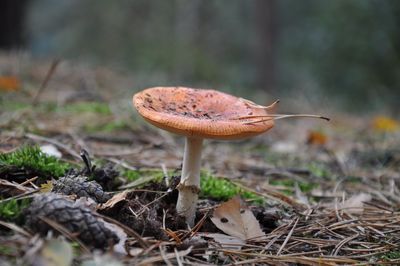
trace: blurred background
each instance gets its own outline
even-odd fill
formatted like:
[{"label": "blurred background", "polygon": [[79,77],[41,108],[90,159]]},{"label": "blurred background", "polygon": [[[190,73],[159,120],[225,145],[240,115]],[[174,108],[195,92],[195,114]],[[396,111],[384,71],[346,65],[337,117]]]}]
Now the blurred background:
[{"label": "blurred background", "polygon": [[266,104],[277,98],[288,98],[286,111],[299,100],[310,107],[300,109],[308,111],[318,108],[364,113],[379,112],[394,116],[400,113],[400,0],[342,0],[330,1],[308,0],[250,0],[246,1],[232,0],[169,0],[123,0],[117,1],[95,0],[70,0],[66,1],[42,0],[1,0],[0,5],[0,48],[5,53],[27,53],[34,58],[60,59],[83,62],[90,65],[117,69],[132,77],[132,84],[116,84],[118,88],[128,92],[159,85],[180,85],[221,89],[255,100],[259,103]]}]

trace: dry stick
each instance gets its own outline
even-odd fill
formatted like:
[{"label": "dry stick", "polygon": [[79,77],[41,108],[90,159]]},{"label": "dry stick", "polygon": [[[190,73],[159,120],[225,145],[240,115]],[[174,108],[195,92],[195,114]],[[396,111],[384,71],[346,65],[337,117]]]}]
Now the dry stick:
[{"label": "dry stick", "polygon": [[369,205],[374,207],[380,210],[378,211],[381,212],[381,210],[387,211],[387,212],[391,213],[395,212],[393,210],[385,207],[376,203],[372,202],[362,202],[366,205]]},{"label": "dry stick", "polygon": [[40,88],[39,89],[34,97],[32,101],[32,105],[35,106],[37,103],[40,96],[47,86],[48,83],[50,79],[54,73],[60,61],[60,59],[54,59],[47,73],[45,78],[41,84]]},{"label": "dry stick", "polygon": [[17,200],[19,199],[30,198],[34,196],[30,195],[36,193],[40,191],[40,189],[36,189],[36,190],[27,191],[27,192],[21,194],[6,198],[7,199],[0,200],[0,204],[7,202],[11,200]]},{"label": "dry stick", "polygon": [[183,264],[181,260],[180,256],[176,248],[174,248],[174,250],[176,257],[175,257],[179,266],[183,266]]},{"label": "dry stick", "polygon": [[190,237],[193,237],[201,228],[207,218],[209,217],[210,211],[204,214],[204,215],[194,227],[186,234],[181,238],[182,240],[187,238],[190,234]]},{"label": "dry stick", "polygon": [[[31,192],[32,190],[32,188],[27,187],[21,184],[19,184],[15,182],[11,182],[7,180],[3,179],[0,179],[0,187],[10,187],[10,189],[17,190],[19,194],[13,196],[17,196],[20,195],[24,193]],[[15,194],[14,192],[13,194]]]},{"label": "dry stick", "polygon": [[340,250],[345,244],[358,237],[359,237],[359,234],[355,234],[357,235],[354,235],[344,239],[337,244],[331,253],[331,255],[336,256],[337,256],[337,255]]},{"label": "dry stick", "polygon": [[144,205],[141,206],[143,206],[139,211],[137,214],[137,216],[141,215],[142,213],[146,211],[146,209],[150,209],[148,207],[161,199],[167,195],[168,195],[168,193],[162,192],[160,193],[164,193],[162,195],[156,198],[152,201]]},{"label": "dry stick", "polygon": [[[274,236],[271,240],[264,248],[264,250],[268,250],[280,237],[285,233],[281,232],[283,233],[280,233]],[[270,235],[276,231],[281,231],[280,229],[282,229],[283,228],[282,226],[279,228],[279,227],[272,232],[271,231]],[[278,228],[279,230],[277,230]]]},{"label": "dry stick", "polygon": [[298,217],[295,221],[295,222],[292,228],[288,234],[282,245],[279,249],[277,253],[277,255],[281,255],[279,254],[281,253],[283,249],[286,245],[294,231],[294,230],[296,227],[299,220],[299,219]]},{"label": "dry stick", "polygon": [[[29,179],[19,184],[21,186],[25,186],[25,185],[34,181],[39,178],[37,177],[39,176],[35,176],[35,177]],[[35,189],[37,189],[36,187]]]},{"label": "dry stick", "polygon": [[304,114],[266,114],[264,115],[254,115],[242,116],[235,118],[230,119],[233,120],[239,120],[257,118],[268,118],[276,120],[277,119],[289,118],[296,117],[301,117],[316,118],[323,119],[329,121],[330,119],[330,118],[318,115]]},{"label": "dry stick", "polygon": [[271,104],[269,106],[265,106],[257,104],[249,100],[243,98],[239,98],[239,100],[243,101],[245,104],[249,105],[254,108],[257,108],[269,110],[272,109],[272,111],[275,107],[280,101],[279,99],[275,101]]},{"label": "dry stick", "polygon": [[68,146],[56,140],[37,135],[30,133],[28,133],[24,135],[30,139],[38,141],[42,141],[50,143],[61,148],[74,157],[80,159],[81,161],[81,159],[80,155],[71,148]]},{"label": "dry stick", "polygon": [[1,225],[9,229],[14,231],[27,237],[32,238],[32,236],[31,234],[15,224],[11,223],[8,223],[0,220],[0,225]]}]

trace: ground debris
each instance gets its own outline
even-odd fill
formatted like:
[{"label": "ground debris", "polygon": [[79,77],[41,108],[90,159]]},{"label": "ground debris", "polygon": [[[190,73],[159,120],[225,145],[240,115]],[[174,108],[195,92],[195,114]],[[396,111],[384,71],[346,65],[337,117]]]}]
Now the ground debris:
[{"label": "ground debris", "polygon": [[[266,135],[235,143],[210,140],[204,151],[202,168],[214,175],[234,180],[266,200],[264,204],[249,207],[266,234],[263,242],[233,241],[211,222],[210,215],[221,199],[204,196],[199,203],[195,228],[189,229],[175,211],[177,193],[174,189],[175,185],[166,186],[163,182],[142,183],[133,190],[127,190],[105,204],[99,204],[97,213],[83,205],[82,198],[75,202],[61,195],[50,197],[49,203],[42,203],[47,194],[29,208],[30,218],[23,213],[20,218],[30,223],[32,232],[16,227],[20,220],[13,217],[0,224],[0,265],[18,265],[36,242],[45,243],[51,234],[46,234],[50,229],[67,237],[71,246],[81,241],[90,248],[98,244],[102,248],[110,244],[103,240],[97,242],[96,237],[103,239],[100,233],[92,233],[88,241],[79,238],[102,218],[110,224],[117,224],[127,232],[131,230],[125,244],[129,256],[109,252],[105,254],[97,253],[74,254],[74,263],[82,262],[103,264],[112,261],[130,265],[157,264],[183,265],[198,264],[234,265],[400,265],[400,171],[399,130],[389,130],[387,120],[379,132],[370,129],[368,116],[343,114],[331,111],[335,121],[320,128],[312,122],[282,124]],[[49,66],[32,59],[21,68],[24,86],[21,90],[5,95],[0,108],[0,151],[3,159],[17,153],[15,160],[0,164],[0,185],[2,213],[13,212],[18,213],[19,206],[26,206],[19,201],[37,192],[42,184],[69,174],[76,177],[83,176],[100,184],[104,191],[117,191],[124,184],[133,182],[117,171],[121,166],[132,171],[164,165],[169,169],[179,169],[181,158],[180,140],[147,127],[141,127],[139,120],[131,118],[133,113],[127,99],[133,92],[115,93],[110,87],[121,88],[121,77],[104,70],[92,70],[82,66],[78,67],[66,61],[57,71],[61,76],[51,81],[55,90],[49,89],[42,94],[37,106],[31,106],[29,95],[35,95],[29,88],[38,88]],[[52,144],[63,154],[56,162],[52,156],[40,156],[29,160],[28,154],[15,152],[26,145]],[[99,87],[89,91],[99,93],[106,102],[92,101],[78,96],[71,101],[71,95],[82,96],[82,79],[86,79],[87,73],[97,77]],[[100,160],[114,162],[108,165],[84,166],[79,152],[83,147]],[[325,136],[313,136],[310,141],[310,132],[321,132]],[[86,215],[90,214],[95,223],[88,225]],[[294,195],[301,199],[302,204],[295,204]],[[56,220],[72,213],[74,218]],[[64,172],[71,167],[79,168],[69,173]],[[80,230],[70,229],[78,223]],[[42,230],[41,236],[30,234]],[[122,100],[127,106],[120,106]]]},{"label": "ground debris", "polygon": [[[156,182],[150,182],[140,189],[132,190],[128,192],[123,192],[116,195],[105,204],[99,208],[99,212],[105,215],[110,216],[129,227],[143,236],[150,236],[158,239],[167,240],[168,238],[164,229],[169,228],[170,230],[187,229],[184,217],[177,215],[175,208],[177,197],[177,193],[176,189],[170,189],[162,183]],[[172,186],[177,185],[173,181]]]}]

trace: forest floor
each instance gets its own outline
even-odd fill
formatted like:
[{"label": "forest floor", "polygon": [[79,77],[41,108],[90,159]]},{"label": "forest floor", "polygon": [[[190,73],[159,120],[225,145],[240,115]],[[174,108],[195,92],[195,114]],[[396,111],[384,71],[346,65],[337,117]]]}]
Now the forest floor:
[{"label": "forest floor", "polygon": [[[69,265],[73,262],[88,265],[144,265],[161,264],[174,265],[197,264],[205,265],[222,264],[305,265],[400,265],[400,122],[384,116],[358,117],[342,113],[324,114],[331,117],[331,122],[305,119],[278,121],[272,130],[260,136],[241,141],[205,141],[202,161],[202,190],[194,227],[189,229],[175,211],[184,140],[180,137],[154,128],[139,118],[131,105],[131,97],[136,91],[127,91],[136,85],[129,75],[104,68],[95,68],[64,62],[39,62],[25,57],[19,58],[3,56],[0,61],[0,162],[0,264]],[[227,217],[237,217],[234,223],[220,223]]]}]

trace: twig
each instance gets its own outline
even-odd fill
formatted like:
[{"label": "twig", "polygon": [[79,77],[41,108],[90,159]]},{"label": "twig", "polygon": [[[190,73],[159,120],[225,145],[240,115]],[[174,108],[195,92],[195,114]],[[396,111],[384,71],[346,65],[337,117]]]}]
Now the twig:
[{"label": "twig", "polygon": [[32,105],[35,106],[36,106],[37,103],[40,96],[47,86],[48,83],[50,79],[54,73],[57,67],[60,62],[60,59],[54,59],[47,73],[45,78],[41,84],[40,88],[39,89],[35,95],[32,101]]},{"label": "twig", "polygon": [[299,220],[299,218],[297,218],[294,223],[293,227],[292,228],[288,234],[286,238],[283,243],[279,249],[277,253],[277,255],[281,255],[279,254],[281,253],[283,249],[286,245],[293,233],[295,228],[296,228],[297,224]]},{"label": "twig", "polygon": [[33,236],[28,232],[24,230],[24,229],[20,227],[15,224],[12,223],[8,223],[0,220],[0,225],[1,225],[12,230],[25,236],[30,238]]},{"label": "twig", "polygon": [[354,239],[358,237],[360,235],[356,234],[358,235],[351,236],[345,239],[344,239],[338,243],[335,247],[335,248],[331,253],[331,255],[336,256],[337,256],[338,253],[343,246],[344,245]]}]

